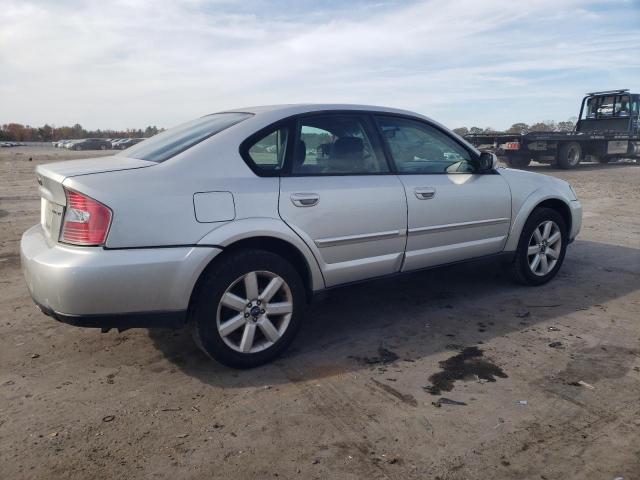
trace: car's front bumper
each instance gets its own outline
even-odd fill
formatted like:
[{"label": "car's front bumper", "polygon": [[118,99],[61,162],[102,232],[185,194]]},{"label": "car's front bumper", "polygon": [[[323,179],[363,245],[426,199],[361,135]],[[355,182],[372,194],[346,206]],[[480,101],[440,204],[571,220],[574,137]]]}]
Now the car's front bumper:
[{"label": "car's front bumper", "polygon": [[173,326],[184,322],[192,290],[201,272],[209,262],[221,250],[214,247],[198,247],[190,246],[123,249],[111,250],[98,247],[77,247],[60,244],[48,245],[42,226],[36,225],[23,234],[20,248],[23,271],[30,294],[43,312],[61,321],[81,326],[112,328],[122,328],[164,326]]},{"label": "car's front bumper", "polygon": [[573,242],[579,233],[581,229],[582,223],[582,208],[581,204],[578,200],[574,200],[569,202],[571,211],[572,222],[571,223],[571,231],[569,237],[569,242]]}]

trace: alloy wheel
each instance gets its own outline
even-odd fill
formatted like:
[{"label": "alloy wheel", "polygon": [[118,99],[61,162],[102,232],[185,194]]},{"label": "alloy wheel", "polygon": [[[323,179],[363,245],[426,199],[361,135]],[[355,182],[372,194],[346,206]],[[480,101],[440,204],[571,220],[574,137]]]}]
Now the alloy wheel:
[{"label": "alloy wheel", "polygon": [[245,353],[256,353],[272,346],[283,336],[289,325],[293,310],[293,298],[291,290],[283,278],[272,272],[266,271],[252,271],[236,279],[227,289],[220,300],[217,311],[217,326],[220,336],[227,346],[238,352]]},{"label": "alloy wheel", "polygon": [[528,243],[527,256],[529,267],[532,273],[538,276],[544,276],[553,270],[560,256],[562,247],[562,235],[559,227],[553,220],[545,220],[536,227],[533,232]]}]

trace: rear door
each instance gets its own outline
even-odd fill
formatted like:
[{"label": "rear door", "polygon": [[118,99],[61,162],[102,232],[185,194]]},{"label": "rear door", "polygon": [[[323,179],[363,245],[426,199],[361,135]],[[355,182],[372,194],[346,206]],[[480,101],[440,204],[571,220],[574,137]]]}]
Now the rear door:
[{"label": "rear door", "polygon": [[295,127],[294,151],[288,175],[281,177],[279,207],[281,217],[310,247],[318,259],[327,287],[396,272],[400,269],[406,241],[407,209],[404,189],[397,176],[391,173],[369,117],[351,113],[317,114],[301,117]]},{"label": "rear door", "polygon": [[376,119],[387,147],[406,192],[408,208],[408,237],[403,272],[502,252],[509,231],[511,212],[511,195],[507,182],[496,172],[478,173],[475,163],[475,154],[442,130],[423,121],[393,116],[379,115]]}]

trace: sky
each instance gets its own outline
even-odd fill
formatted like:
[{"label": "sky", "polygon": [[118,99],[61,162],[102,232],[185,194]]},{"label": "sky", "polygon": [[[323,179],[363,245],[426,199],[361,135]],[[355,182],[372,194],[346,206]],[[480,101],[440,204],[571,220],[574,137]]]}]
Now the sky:
[{"label": "sky", "polygon": [[403,108],[430,116],[451,128],[476,126],[504,129],[516,122],[560,121],[577,115],[581,99],[587,91],[625,88],[640,91],[640,0],[593,1],[589,0],[446,0],[407,1],[243,0],[115,0],[0,0],[0,123],[61,126],[79,123],[88,129],[168,127],[208,113],[245,106],[286,103],[359,103]]}]

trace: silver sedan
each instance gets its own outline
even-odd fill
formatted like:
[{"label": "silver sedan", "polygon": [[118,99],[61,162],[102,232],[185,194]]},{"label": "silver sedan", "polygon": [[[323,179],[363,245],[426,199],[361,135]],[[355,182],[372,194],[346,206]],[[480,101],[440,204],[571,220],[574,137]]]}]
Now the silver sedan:
[{"label": "silver sedan", "polygon": [[233,367],[252,367],[273,359],[291,343],[301,324],[305,305],[321,290],[373,278],[491,256],[507,262],[516,281],[538,286],[552,279],[560,269],[568,245],[581,228],[581,206],[568,182],[529,172],[498,168],[495,156],[478,150],[433,120],[411,112],[387,108],[347,105],[287,105],[239,109],[208,115],[163,132],[115,156],[40,165],[35,169],[41,200],[41,222],[24,233],[21,243],[22,268],[32,296],[43,312],[60,321],[79,326],[113,328],[189,326],[198,345],[210,356]]}]

